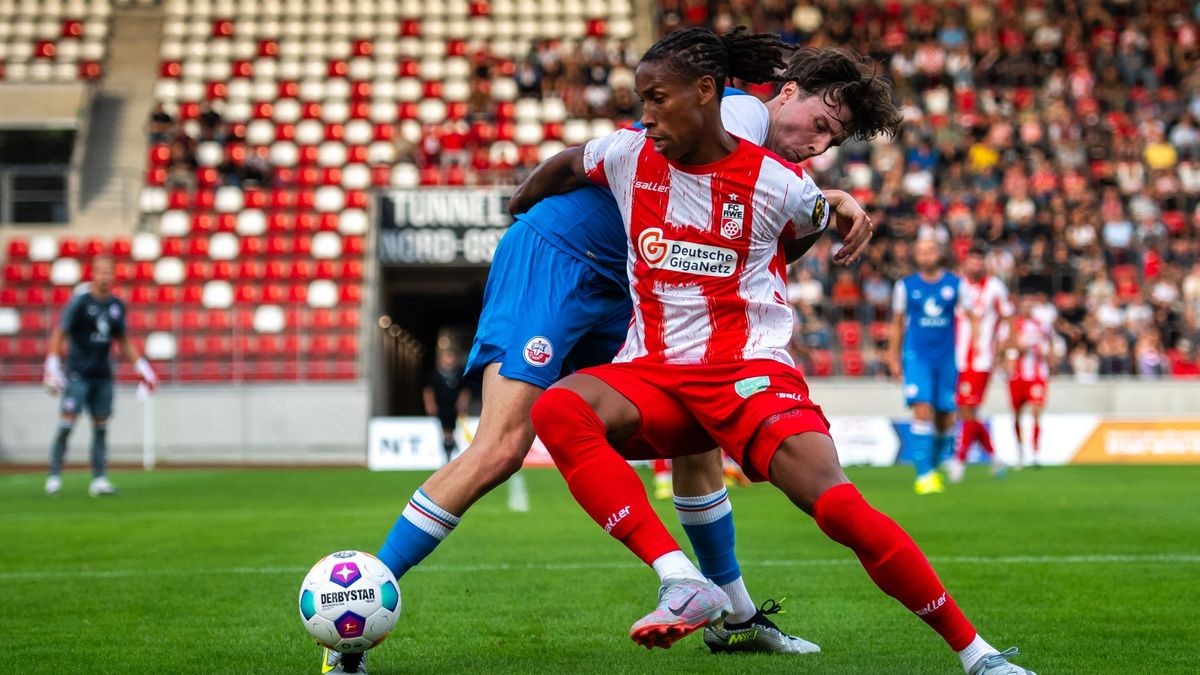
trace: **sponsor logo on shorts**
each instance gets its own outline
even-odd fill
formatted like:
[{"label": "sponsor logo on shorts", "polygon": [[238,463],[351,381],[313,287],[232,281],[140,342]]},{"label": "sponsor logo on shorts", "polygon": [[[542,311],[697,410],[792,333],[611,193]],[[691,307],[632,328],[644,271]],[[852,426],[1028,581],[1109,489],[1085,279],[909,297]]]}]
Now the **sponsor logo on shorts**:
[{"label": "sponsor logo on shorts", "polygon": [[756,393],[766,390],[770,385],[770,380],[769,376],[756,376],[737,381],[734,385],[735,392],[742,398],[747,398]]},{"label": "sponsor logo on shorts", "polygon": [[523,350],[523,356],[525,361],[530,365],[536,367],[543,367],[550,363],[553,357],[553,347],[551,342],[543,336],[535,336],[526,343]]},{"label": "sponsor logo on shorts", "polygon": [[729,277],[733,275],[737,262],[737,253],[732,249],[673,240],[664,238],[662,229],[649,227],[638,236],[638,252],[642,260],[652,268],[684,273],[715,277]]},{"label": "sponsor logo on shorts", "polygon": [[1029,390],[1030,396],[1035,397],[1041,397],[1044,393],[1045,389],[1043,385],[1039,384],[1033,384]]},{"label": "sponsor logo on shorts", "polygon": [[723,237],[730,239],[736,239],[742,237],[745,210],[745,206],[741,204],[727,202],[723,204],[721,220],[721,233]]},{"label": "sponsor logo on shorts", "polygon": [[919,389],[918,385],[910,383],[904,386],[904,393],[905,397],[910,398],[916,397],[919,393]]},{"label": "sponsor logo on shorts", "polygon": [[971,383],[967,381],[960,382],[959,389],[960,393],[964,395],[970,395],[972,392],[972,388]]},{"label": "sponsor logo on shorts", "polygon": [[64,398],[62,405],[63,411],[67,413],[72,413],[76,411],[78,406],[77,402],[72,398]]}]

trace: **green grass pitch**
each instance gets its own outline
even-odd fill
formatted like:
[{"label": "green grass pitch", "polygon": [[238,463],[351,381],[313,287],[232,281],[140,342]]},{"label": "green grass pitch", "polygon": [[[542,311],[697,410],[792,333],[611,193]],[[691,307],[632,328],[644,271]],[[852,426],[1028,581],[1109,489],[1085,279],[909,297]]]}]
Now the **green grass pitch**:
[{"label": "green grass pitch", "polygon": [[[171,471],[114,473],[121,495],[103,500],[86,496],[86,475],[68,473],[61,496],[44,497],[40,475],[0,475],[0,629],[7,673],[316,673],[319,650],[301,627],[295,601],[303,574],[320,556],[345,547],[374,552],[424,473],[375,474],[353,469]],[[873,586],[850,553],[825,539],[811,521],[768,485],[732,490],[742,570],[756,599],[788,597],[779,624],[822,645],[823,654],[797,657],[709,655],[697,634],[666,651],[645,652],[627,639],[628,626],[654,604],[657,579],[585,517],[553,470],[527,471],[531,512],[509,513],[503,487],[475,507],[449,541],[401,582],[403,613],[392,637],[372,653],[371,673],[663,673],[668,672],[957,673],[959,662],[932,632]],[[1200,466],[1190,467],[1079,467],[1026,470],[995,482],[979,468],[945,495],[919,498],[911,494],[911,473],[903,468],[850,470],[866,497],[900,522],[924,548],[958,602],[993,646],[1020,646],[1020,662],[1042,673],[1200,673],[1193,642],[1200,629]],[[682,533],[667,501],[659,506],[674,532]]]}]

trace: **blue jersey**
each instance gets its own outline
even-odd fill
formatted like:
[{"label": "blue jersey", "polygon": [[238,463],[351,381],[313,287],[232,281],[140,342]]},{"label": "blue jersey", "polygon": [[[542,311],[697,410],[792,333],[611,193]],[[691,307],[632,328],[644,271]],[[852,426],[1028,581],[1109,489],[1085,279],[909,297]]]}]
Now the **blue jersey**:
[{"label": "blue jersey", "polygon": [[[546,198],[518,218],[558,249],[586,263],[602,275],[624,286],[628,285],[627,269],[628,241],[622,218],[610,192],[593,184],[571,192]],[[765,107],[755,99],[742,99],[754,105],[723,106],[723,120],[728,131],[760,145],[765,139],[768,122]],[[725,88],[724,97],[748,96],[745,92],[732,88]]]},{"label": "blue jersey", "polygon": [[935,360],[948,359],[952,365],[955,357],[955,312],[960,302],[960,278],[950,273],[945,272],[934,282],[927,281],[918,274],[913,274],[897,282],[893,295],[893,312],[905,314],[906,319],[903,344],[903,358],[915,358],[923,360]]}]

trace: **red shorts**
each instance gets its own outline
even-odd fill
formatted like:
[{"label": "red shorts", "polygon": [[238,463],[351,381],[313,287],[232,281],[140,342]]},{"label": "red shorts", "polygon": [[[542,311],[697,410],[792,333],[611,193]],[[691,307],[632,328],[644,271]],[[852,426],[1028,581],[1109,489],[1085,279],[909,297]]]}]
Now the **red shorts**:
[{"label": "red shorts", "polygon": [[1013,410],[1023,407],[1026,403],[1041,407],[1045,405],[1047,393],[1047,383],[1044,379],[1031,380],[1011,379],[1010,384],[1010,391]]},{"label": "red shorts", "polygon": [[978,407],[982,405],[990,377],[990,372],[968,371],[961,371],[958,377],[956,399],[957,405],[961,406]]},{"label": "red shorts", "polygon": [[695,454],[720,446],[738,463],[753,481],[768,480],[771,459],[783,440],[790,436],[808,432],[829,433],[829,424],[819,407],[809,398],[807,385],[799,371],[776,361],[762,359],[721,365],[678,365],[647,363],[613,363],[577,371],[602,380],[634,404],[642,415],[639,429],[618,451],[628,459],[648,459]]}]

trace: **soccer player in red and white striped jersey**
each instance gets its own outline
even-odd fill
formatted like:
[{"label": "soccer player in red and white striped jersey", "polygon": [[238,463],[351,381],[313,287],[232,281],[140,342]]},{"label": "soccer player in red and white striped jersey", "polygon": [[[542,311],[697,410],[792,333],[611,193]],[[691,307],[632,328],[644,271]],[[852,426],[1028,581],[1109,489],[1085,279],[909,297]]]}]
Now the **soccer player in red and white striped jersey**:
[{"label": "soccer player in red and white striped jersey", "polygon": [[1033,419],[1031,440],[1032,462],[1036,466],[1040,445],[1040,418],[1046,402],[1047,388],[1053,357],[1053,334],[1048,326],[1034,316],[1035,299],[1030,296],[1022,296],[1019,302],[1018,312],[1011,325],[1011,329],[1005,344],[1005,351],[1010,380],[1009,384],[1018,452],[1018,466],[1024,464],[1024,445],[1022,437],[1021,412],[1029,404]]},{"label": "soccer player in red and white striped jersey", "polygon": [[[636,309],[619,362],[578,371],[540,396],[532,411],[533,424],[580,505],[602,527],[656,571],[663,585],[656,609],[632,625],[630,637],[646,647],[666,647],[729,612],[728,597],[684,555],[650,505],[644,486],[625,459],[666,457],[716,446],[729,450],[752,479],[774,483],[832,539],[852,549],[876,584],[937,631],[958,654],[969,675],[1025,674],[977,635],[912,539],[893,521],[870,506],[844,475],[824,417],[786,351],[792,321],[783,284],[784,250],[790,245],[803,249],[816,241],[830,220],[829,205],[847,197],[831,191],[823,195],[803,172],[774,155],[724,132],[718,103],[727,77],[756,81],[771,80],[777,64],[757,53],[758,41],[740,28],[721,37],[696,27],[668,35],[645,54],[634,78],[643,106],[643,132],[622,131],[589,144],[583,153],[570,149],[539,166],[513,198],[519,205],[593,181],[611,188],[630,236],[628,266]],[[871,222],[864,217],[851,222],[834,219],[845,244],[834,260],[848,264],[859,258],[871,236]]]},{"label": "soccer player in red and white striped jersey", "polygon": [[961,480],[968,453],[975,441],[992,457],[994,466],[998,467],[988,429],[977,417],[978,408],[982,405],[995,360],[999,337],[1004,326],[1013,314],[1007,288],[997,277],[986,274],[986,250],[980,242],[971,247],[963,266],[963,281],[960,286],[960,301],[956,327],[956,359],[959,372],[957,392],[957,403],[962,426],[961,436],[955,456],[948,464],[948,477],[952,483]]}]

